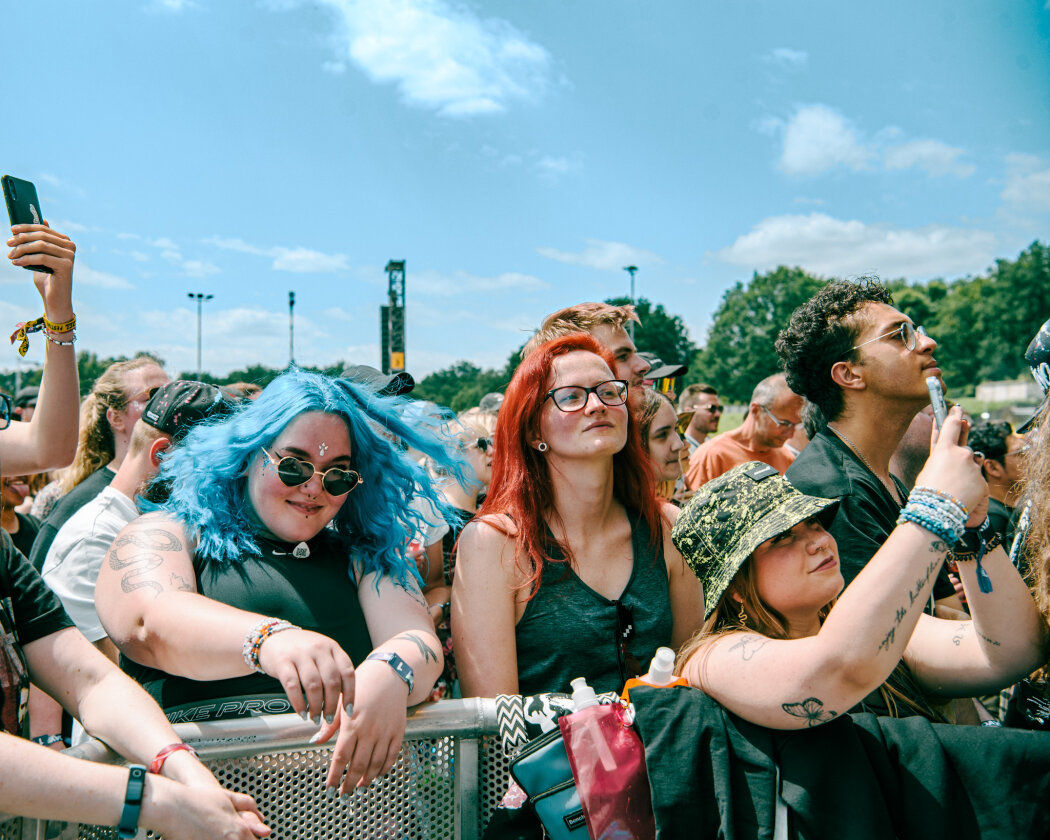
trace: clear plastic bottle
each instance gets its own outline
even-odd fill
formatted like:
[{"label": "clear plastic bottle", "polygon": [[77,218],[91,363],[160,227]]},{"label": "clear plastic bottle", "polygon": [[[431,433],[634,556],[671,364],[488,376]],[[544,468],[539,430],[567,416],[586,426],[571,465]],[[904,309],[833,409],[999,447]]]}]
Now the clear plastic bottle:
[{"label": "clear plastic bottle", "polygon": [[674,651],[667,647],[659,647],[656,652],[651,662],[648,673],[638,678],[628,679],[621,696],[625,701],[629,701],[629,692],[631,688],[641,685],[657,687],[684,686],[688,685],[687,681],[682,677],[675,678],[673,674],[675,655]]}]

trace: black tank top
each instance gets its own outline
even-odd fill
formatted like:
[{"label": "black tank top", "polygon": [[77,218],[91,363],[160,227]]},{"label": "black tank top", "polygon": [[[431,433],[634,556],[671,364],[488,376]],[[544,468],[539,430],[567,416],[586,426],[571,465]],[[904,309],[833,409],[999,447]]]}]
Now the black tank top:
[{"label": "black tank top", "polygon": [[[310,557],[296,558],[291,553],[295,545],[257,538],[263,556],[247,556],[238,562],[220,561],[198,555],[193,558],[198,593],[244,610],[282,619],[332,638],[343,648],[355,665],[361,663],[373,647],[359,600],[356,582],[352,579],[347,551],[327,529],[309,542]],[[121,656],[121,666],[147,690],[175,722],[235,718],[254,714],[292,711],[278,680],[261,674],[211,681],[194,681],[141,665]]]},{"label": "black tank top", "polygon": [[628,678],[645,673],[657,648],[670,645],[673,621],[671,612],[668,577],[661,543],[650,545],[650,529],[642,517],[628,512],[632,527],[633,570],[630,578],[619,600],[611,600],[594,591],[562,560],[563,554],[555,548],[550,553],[556,563],[545,563],[540,589],[528,603],[516,629],[516,640],[519,694],[530,695],[546,692],[570,692],[570,680],[583,676],[596,692],[620,691]]}]

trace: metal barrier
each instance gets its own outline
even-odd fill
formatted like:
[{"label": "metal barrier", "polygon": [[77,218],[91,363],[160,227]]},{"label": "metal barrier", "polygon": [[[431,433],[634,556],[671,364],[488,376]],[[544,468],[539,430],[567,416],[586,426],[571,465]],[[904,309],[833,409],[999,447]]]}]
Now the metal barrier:
[{"label": "metal barrier", "polygon": [[[472,840],[479,837],[506,789],[509,765],[497,737],[495,700],[474,698],[425,704],[409,711],[404,744],[392,771],[343,803],[324,797],[324,783],[332,749],[308,744],[317,727],[290,714],[217,722],[175,724],[179,737],[192,744],[223,786],[253,795],[273,831],[271,840],[319,840],[340,838],[427,840]],[[109,839],[116,835],[112,828],[14,818],[0,824],[0,840]],[[117,755],[96,740],[66,752],[91,761],[124,763]],[[140,833],[140,837],[154,837],[153,833]]]}]

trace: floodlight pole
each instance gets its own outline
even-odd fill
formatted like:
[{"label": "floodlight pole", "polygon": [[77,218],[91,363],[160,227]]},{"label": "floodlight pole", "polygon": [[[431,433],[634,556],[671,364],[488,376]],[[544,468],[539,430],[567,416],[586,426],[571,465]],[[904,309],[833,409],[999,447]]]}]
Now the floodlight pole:
[{"label": "floodlight pole", "polygon": [[[623,270],[629,272],[630,278],[630,301],[633,306],[635,303],[635,275],[638,269],[635,265],[625,266]],[[634,334],[634,321],[630,320],[627,325],[629,334],[633,342]]]},{"label": "floodlight pole", "polygon": [[202,374],[202,308],[203,302],[213,299],[215,295],[200,293],[188,293],[188,298],[196,301],[197,305],[197,378],[200,379]]},{"label": "floodlight pole", "polygon": [[289,291],[289,367],[294,366],[294,319],[295,291]]}]

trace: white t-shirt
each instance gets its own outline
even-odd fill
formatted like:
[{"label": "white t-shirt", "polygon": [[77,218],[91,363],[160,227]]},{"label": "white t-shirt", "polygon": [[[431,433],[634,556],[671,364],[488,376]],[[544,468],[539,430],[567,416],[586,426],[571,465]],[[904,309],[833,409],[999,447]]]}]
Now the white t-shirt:
[{"label": "white t-shirt", "polygon": [[96,497],[81,508],[60,528],[47,554],[42,570],[43,579],[58,596],[77,627],[90,641],[95,642],[107,636],[95,609],[95,587],[101,565],[115,538],[121,530],[138,516],[139,512],[130,498],[108,485]]}]

